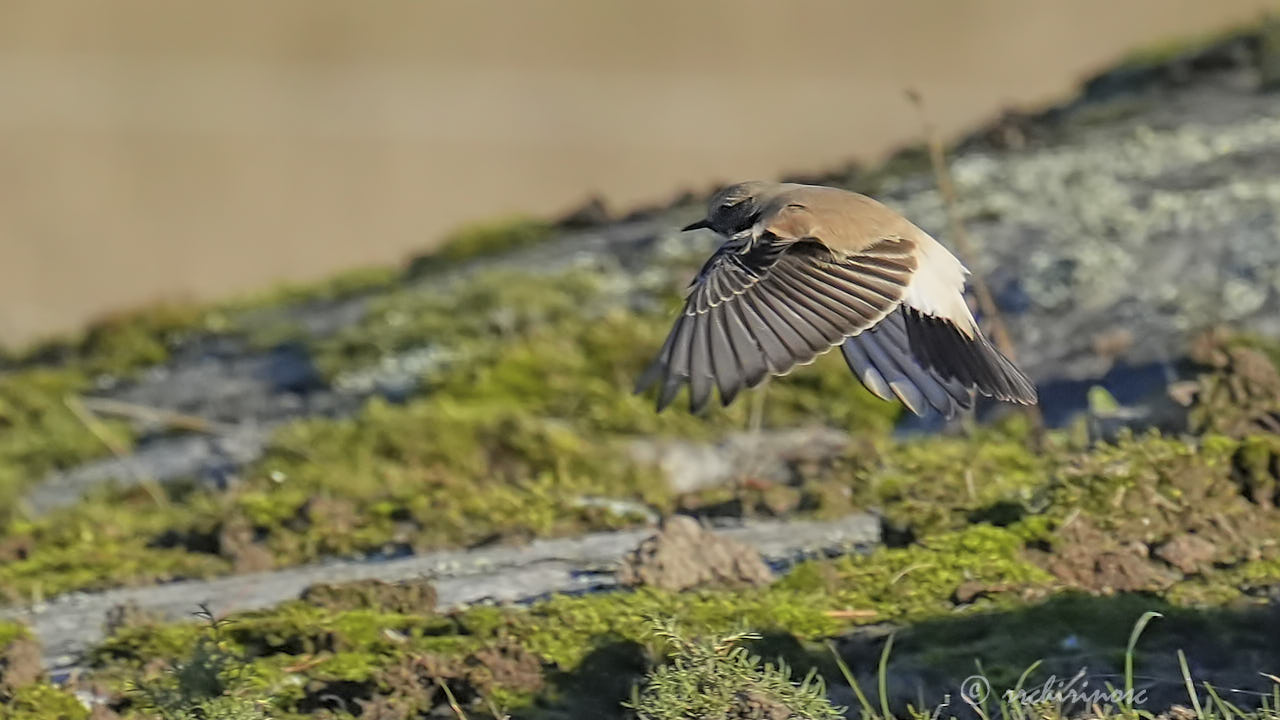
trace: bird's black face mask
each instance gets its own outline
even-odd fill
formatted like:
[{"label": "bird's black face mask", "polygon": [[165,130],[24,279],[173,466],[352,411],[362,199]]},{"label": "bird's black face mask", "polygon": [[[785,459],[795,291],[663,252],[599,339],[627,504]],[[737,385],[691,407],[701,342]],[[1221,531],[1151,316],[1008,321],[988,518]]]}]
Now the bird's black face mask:
[{"label": "bird's black face mask", "polygon": [[718,206],[713,209],[708,217],[690,224],[682,229],[686,231],[700,229],[711,229],[724,236],[731,237],[751,228],[758,216],[758,209],[755,202],[750,198],[741,198]]}]

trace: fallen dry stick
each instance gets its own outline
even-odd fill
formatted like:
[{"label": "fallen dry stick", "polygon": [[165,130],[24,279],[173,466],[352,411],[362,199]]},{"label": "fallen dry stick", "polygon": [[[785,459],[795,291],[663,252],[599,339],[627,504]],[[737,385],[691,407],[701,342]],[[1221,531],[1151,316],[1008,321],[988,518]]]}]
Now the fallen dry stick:
[{"label": "fallen dry stick", "polygon": [[[383,561],[350,560],[198,581],[183,581],[155,586],[118,589],[95,594],[74,593],[32,606],[0,609],[0,619],[27,622],[43,644],[45,663],[52,668],[75,666],[81,654],[102,639],[104,620],[111,609],[124,604],[167,620],[195,620],[193,613],[203,605],[215,616],[272,606],[297,597],[310,585],[376,579],[392,582],[428,577],[437,591],[438,607],[447,609],[481,601],[518,602],[558,592],[613,589],[617,584],[614,571],[625,554],[656,532],[651,528],[591,534],[572,538],[537,540],[523,546],[443,551]],[[791,521],[755,521],[715,531],[719,535],[753,546],[769,561],[789,561],[811,554],[864,548],[880,542],[879,521],[870,514],[857,514],[827,522]]]}]

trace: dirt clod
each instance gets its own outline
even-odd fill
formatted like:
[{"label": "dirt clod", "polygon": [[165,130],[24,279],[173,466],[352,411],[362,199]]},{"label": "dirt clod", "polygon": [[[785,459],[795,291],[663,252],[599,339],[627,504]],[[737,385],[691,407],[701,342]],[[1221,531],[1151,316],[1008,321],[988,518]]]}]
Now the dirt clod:
[{"label": "dirt clod", "polygon": [[624,559],[617,576],[620,583],[627,586],[642,585],[677,591],[703,586],[719,585],[736,586],[769,584],[774,575],[754,548],[719,536],[705,529],[695,519],[685,516],[674,516],[665,521],[660,532],[644,541]]},{"label": "dirt clod", "polygon": [[218,533],[219,553],[231,560],[236,573],[258,572],[273,569],[275,562],[271,552],[255,541],[254,528],[245,518],[233,517],[223,524]]},{"label": "dirt clod", "polygon": [[1185,574],[1193,574],[1210,568],[1218,552],[1217,546],[1212,542],[1196,534],[1187,533],[1177,536],[1157,547],[1154,552],[1156,556],[1172,565]]},{"label": "dirt clod", "polygon": [[1229,332],[1219,330],[1203,334],[1193,342],[1190,354],[1191,359],[1207,369],[1199,377],[1190,415],[1191,429],[1196,432],[1219,432],[1236,437],[1242,437],[1259,432],[1280,432],[1280,371],[1264,352],[1237,342]]},{"label": "dirt clod", "polygon": [[795,717],[791,709],[775,698],[756,692],[747,692],[739,696],[739,702],[730,715],[727,716],[727,720],[788,720]]},{"label": "dirt clod", "polygon": [[44,672],[39,643],[32,638],[20,637],[13,640],[0,650],[0,699],[10,696],[17,690],[39,680]]},{"label": "dirt clod", "polygon": [[379,580],[367,580],[344,583],[328,583],[309,586],[300,594],[300,599],[317,606],[339,611],[363,609],[373,609],[385,612],[404,613],[426,613],[434,610],[437,598],[436,590],[430,582],[423,578],[399,583],[392,583]]},{"label": "dirt clod", "polygon": [[407,657],[400,662],[380,672],[376,682],[378,693],[375,697],[360,701],[363,717],[397,720],[426,716],[446,701],[439,683],[445,683],[459,703],[465,706],[491,694],[497,688],[519,692],[535,692],[543,687],[543,663],[537,655],[515,644],[502,644],[481,649],[462,658],[451,658],[434,654],[425,654]]},{"label": "dirt clod", "polygon": [[1062,582],[1094,592],[1108,594],[1118,592],[1159,590],[1167,587],[1178,579],[1174,573],[1151,562],[1145,545],[1138,543],[1121,544],[1112,535],[1102,531],[1086,518],[1079,517],[1058,530],[1053,552],[1046,557],[1040,558],[1044,567]]}]

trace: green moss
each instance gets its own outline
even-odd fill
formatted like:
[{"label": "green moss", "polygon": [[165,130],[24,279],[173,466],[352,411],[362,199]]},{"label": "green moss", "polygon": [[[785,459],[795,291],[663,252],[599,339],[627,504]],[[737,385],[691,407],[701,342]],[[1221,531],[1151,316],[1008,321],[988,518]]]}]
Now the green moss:
[{"label": "green moss", "polygon": [[[628,593],[579,597],[556,596],[525,609],[481,607],[450,615],[397,613],[372,610],[332,610],[297,601],[269,610],[238,614],[219,627],[222,649],[244,659],[246,671],[284,713],[294,712],[307,693],[294,690],[317,684],[374,683],[404,658],[425,654],[444,662],[462,662],[485,648],[520,647],[561,672],[578,672],[588,657],[620,642],[650,644],[652,617],[674,618],[692,634],[719,635],[744,627],[811,640],[831,636],[856,624],[877,621],[912,622],[956,613],[952,596],[957,586],[966,580],[1041,583],[1049,576],[1020,557],[1021,540],[1008,530],[979,525],[961,532],[942,534],[916,547],[879,550],[865,557],[808,562],[774,586],[754,590],[677,593],[646,589]],[[191,624],[129,626],[118,631],[93,653],[98,678],[121,688],[156,659],[176,660],[190,655],[206,635],[206,629]],[[494,673],[494,690],[508,689],[505,700],[533,699],[525,689],[504,686],[503,674]],[[967,613],[1006,605],[1007,599],[993,598],[967,607]],[[876,617],[847,618],[841,610],[877,608]]]},{"label": "green moss", "polygon": [[956,529],[978,520],[1007,525],[1038,509],[1039,500],[1065,455],[1064,436],[1051,433],[1038,453],[1031,448],[1030,429],[1024,418],[1015,418],[998,427],[980,429],[969,437],[930,437],[887,445],[869,465],[856,474],[853,497],[856,505],[880,509],[893,528],[921,536],[944,530]]},{"label": "green moss", "polygon": [[[4,526],[22,491],[42,479],[50,471],[67,468],[106,453],[106,445],[68,406],[68,401],[89,388],[89,379],[79,371],[63,369],[32,369],[0,375],[0,509],[0,529]],[[100,425],[108,440],[126,448],[131,444],[131,434],[126,424],[105,420]]]},{"label": "green moss", "polygon": [[0,705],[0,720],[87,720],[89,712],[74,695],[66,690],[41,683],[26,686],[16,691],[13,697]]},{"label": "green moss", "polygon": [[409,266],[409,275],[414,276],[443,269],[464,261],[523,249],[540,243],[551,237],[554,228],[546,222],[538,219],[521,216],[473,224],[460,228],[444,238],[438,249],[414,259]]},{"label": "green moss", "polygon": [[1100,445],[1091,452],[1079,455],[1063,466],[1047,500],[1059,516],[1079,509],[1097,520],[1104,529],[1126,536],[1153,542],[1178,530],[1194,529],[1197,519],[1218,516],[1221,521],[1260,520],[1258,509],[1243,496],[1235,480],[1233,459],[1240,446],[1238,442],[1221,436],[1209,436],[1199,440],[1163,437],[1153,431],[1142,436],[1122,438],[1115,444]]},{"label": "green moss", "polygon": [[609,297],[609,286],[597,273],[582,271],[546,277],[511,271],[492,271],[469,278],[465,282],[412,287],[373,297],[360,321],[312,344],[312,353],[318,367],[330,377],[376,363],[381,358],[425,345],[445,347],[464,354],[477,342],[487,344],[512,337],[535,327],[581,317]]},{"label": "green moss", "polygon": [[13,642],[20,639],[30,639],[30,632],[24,624],[14,622],[0,621],[0,652]]},{"label": "green moss", "polygon": [[17,362],[24,365],[52,362],[78,370],[91,377],[102,375],[125,375],[141,367],[158,364],[167,360],[171,348],[192,332],[200,331],[207,312],[205,308],[192,304],[161,303],[134,311],[116,314],[93,323],[81,333],[40,343],[18,354]]},{"label": "green moss", "polygon": [[[1028,601],[1058,592],[1062,584],[1026,550],[1029,542],[1054,546],[1056,527],[1070,517],[1087,517],[1122,543],[1138,540],[1153,545],[1188,529],[1206,533],[1201,518],[1224,524],[1269,522],[1275,511],[1250,503],[1234,480],[1240,452],[1251,443],[1213,435],[1194,442],[1149,434],[1079,452],[1051,433],[1042,456],[1027,451],[1025,427],[1015,424],[984,430],[971,439],[933,438],[883,446],[878,456],[842,470],[858,498],[871,498],[913,531],[917,540],[903,547],[883,548],[865,556],[803,563],[770,587],[737,591],[711,590],[675,594],[651,589],[581,597],[557,596],[525,608],[475,608],[449,615],[329,609],[301,603],[235,617],[226,632],[286,717],[319,688],[358,687],[375,698],[409,658],[421,655],[445,663],[461,663],[487,647],[516,646],[532,653],[556,672],[575,676],[625,647],[651,647],[651,618],[672,618],[694,635],[715,636],[744,628],[804,644],[837,635],[863,624],[886,622],[916,627],[899,644],[914,665],[951,679],[980,657],[992,681],[1009,684],[1039,654],[1059,652],[1064,642],[1110,662],[1136,614],[1155,605],[1171,613],[1181,606],[1220,606],[1280,579],[1276,556],[1246,559],[1247,549],[1223,543],[1226,565],[1177,581],[1160,598],[1068,596],[1028,607]],[[106,642],[96,653],[97,676],[123,682],[149,659],[179,655],[193,642],[190,626],[127,628]],[[413,467],[429,461],[401,432],[365,445],[378,451],[355,460],[375,467],[386,456]],[[537,694],[499,682],[490,690],[515,710],[558,700],[554,689]],[[258,522],[281,524],[282,511],[265,498],[241,509]],[[1019,509],[1005,516],[990,510],[1004,503]],[[998,520],[1004,527],[972,522],[979,515]],[[350,426],[349,433],[378,425],[367,420]],[[962,468],[975,468],[975,483],[966,482]],[[448,443],[460,446],[473,432],[469,430]],[[468,471],[483,478],[483,464]],[[529,524],[538,533],[552,526]],[[558,403],[553,394],[538,402]],[[573,457],[560,448],[554,456]],[[325,455],[316,461],[340,462]]]},{"label": "green moss", "polygon": [[0,621],[0,720],[39,720],[54,719],[77,720],[87,717],[87,712],[76,698],[68,692],[53,687],[45,680],[41,666],[39,646],[33,639],[29,630],[20,623]]},{"label": "green moss", "polygon": [[253,667],[245,665],[245,657],[222,638],[220,623],[211,623],[209,628],[197,639],[186,655],[160,673],[145,673],[128,688],[128,697],[135,708],[164,720],[265,720],[272,705],[269,695],[256,681],[261,679]]}]

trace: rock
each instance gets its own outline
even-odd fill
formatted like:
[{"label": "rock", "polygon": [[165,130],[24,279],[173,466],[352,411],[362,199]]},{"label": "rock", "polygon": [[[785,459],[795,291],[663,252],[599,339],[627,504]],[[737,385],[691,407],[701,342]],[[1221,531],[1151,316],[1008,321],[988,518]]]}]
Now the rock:
[{"label": "rock", "polygon": [[750,479],[773,483],[785,484],[793,478],[793,468],[799,464],[825,461],[838,456],[848,447],[850,440],[848,434],[825,427],[810,427],[783,431],[732,434],[715,444],[699,444],[675,440],[643,440],[631,444],[631,455],[637,462],[651,462],[659,467],[674,493],[687,493],[725,485],[738,480]]},{"label": "rock", "polygon": [[1185,574],[1198,573],[1210,568],[1219,550],[1214,543],[1196,534],[1187,533],[1175,537],[1156,548],[1154,552],[1156,556],[1172,565]]},{"label": "rock", "polygon": [[710,585],[736,586],[769,584],[774,575],[755,548],[717,535],[701,527],[696,520],[687,516],[674,516],[664,523],[660,532],[644,541],[623,560],[618,575],[619,584],[630,586],[650,586],[675,591]]}]

